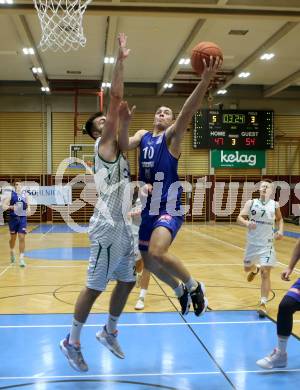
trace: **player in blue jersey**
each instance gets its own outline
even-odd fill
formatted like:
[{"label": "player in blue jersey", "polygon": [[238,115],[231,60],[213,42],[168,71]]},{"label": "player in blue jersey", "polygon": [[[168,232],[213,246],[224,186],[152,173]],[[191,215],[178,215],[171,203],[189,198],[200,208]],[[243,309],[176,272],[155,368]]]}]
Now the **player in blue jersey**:
[{"label": "player in blue jersey", "polygon": [[146,268],[171,287],[174,291],[180,302],[182,314],[187,314],[192,300],[195,314],[198,316],[206,310],[207,300],[204,295],[204,285],[194,280],[182,262],[168,252],[170,246],[183,222],[183,213],[180,209],[180,201],[182,190],[177,171],[179,158],[181,153],[181,145],[187,128],[193,116],[200,107],[211,80],[215,75],[221,63],[219,57],[215,60],[211,57],[208,65],[204,61],[204,69],[201,80],[184,104],[175,122],[172,110],[166,106],[159,107],[155,114],[153,131],[140,130],[132,137],[128,137],[128,123],[132,114],[127,105],[127,115],[120,115],[121,124],[119,132],[119,141],[120,149],[124,151],[140,147],[139,180],[147,184],[142,188],[147,190],[148,194],[146,205],[142,212],[142,220],[139,233],[139,246]]},{"label": "player in blue jersey", "polygon": [[29,197],[27,193],[22,188],[20,181],[14,181],[14,190],[12,191],[10,196],[4,198],[3,203],[3,211],[9,210],[9,222],[10,238],[9,242],[10,250],[10,260],[12,264],[16,262],[15,249],[17,235],[19,240],[19,264],[21,268],[26,266],[24,259],[25,243],[25,239],[27,223],[27,214],[30,213],[30,208]]},{"label": "player in blue jersey", "polygon": [[[280,368],[286,367],[287,363],[287,351],[286,353],[288,339],[292,332],[293,322],[293,316],[296,311],[300,311],[300,277],[292,286],[280,302],[277,317],[277,327],[278,345],[270,355],[256,362],[259,366],[265,369]],[[300,258],[300,240],[298,240],[293,252],[291,259],[287,268],[282,272],[281,277],[285,282],[290,280],[289,276],[291,275],[296,265]]]}]

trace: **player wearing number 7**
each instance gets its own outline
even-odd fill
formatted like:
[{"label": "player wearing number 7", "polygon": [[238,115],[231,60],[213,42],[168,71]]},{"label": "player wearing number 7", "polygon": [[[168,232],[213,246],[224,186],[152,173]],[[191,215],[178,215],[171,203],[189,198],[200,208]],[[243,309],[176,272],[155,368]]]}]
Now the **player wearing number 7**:
[{"label": "player wearing number 7", "polygon": [[[259,317],[264,317],[267,313],[267,309],[266,305],[271,287],[270,273],[272,268],[276,265],[276,255],[273,243],[275,239],[282,239],[283,235],[283,220],[278,202],[270,198],[274,190],[274,186],[270,180],[263,180],[260,184],[259,190],[260,194],[259,199],[248,200],[239,215],[237,221],[241,225],[247,227],[248,231],[246,251],[244,259],[244,269],[248,274],[247,279],[250,283],[260,271],[261,275],[261,299],[258,311]],[[278,231],[274,234],[274,222],[278,227]]]}]

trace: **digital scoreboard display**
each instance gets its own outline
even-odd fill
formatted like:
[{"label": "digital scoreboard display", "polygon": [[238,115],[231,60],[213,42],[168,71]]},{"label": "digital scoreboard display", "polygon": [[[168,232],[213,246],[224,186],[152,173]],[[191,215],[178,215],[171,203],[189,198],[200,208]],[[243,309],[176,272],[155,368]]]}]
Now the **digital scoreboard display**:
[{"label": "digital scoreboard display", "polygon": [[220,149],[273,149],[274,145],[274,128],[273,123],[274,111],[253,110],[249,111],[239,110],[202,110],[197,112],[193,118],[193,148]]}]

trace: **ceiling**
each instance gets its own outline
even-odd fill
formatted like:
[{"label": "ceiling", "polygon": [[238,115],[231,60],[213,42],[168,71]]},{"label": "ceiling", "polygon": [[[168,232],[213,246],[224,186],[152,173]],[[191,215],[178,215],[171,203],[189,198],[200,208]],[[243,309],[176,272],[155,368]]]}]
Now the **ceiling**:
[{"label": "ceiling", "polygon": [[[189,93],[199,79],[192,71],[190,65],[178,65],[180,58],[189,57],[192,48],[200,41],[213,41],[223,49],[224,61],[222,70],[214,82],[214,94],[223,87],[229,91],[239,85],[260,86],[263,97],[275,97],[283,91],[293,89],[293,97],[300,98],[300,0],[205,0],[179,1],[157,0],[151,1],[93,0],[88,6],[83,19],[84,34],[87,40],[85,47],[67,52],[50,50],[42,51],[39,45],[42,29],[32,0],[14,0],[14,4],[0,4],[0,76],[1,94],[5,90],[5,86],[16,84],[21,87],[30,84],[52,88],[50,92],[72,90],[76,88],[89,90],[98,88],[103,81],[110,81],[112,65],[104,63],[104,56],[115,56],[117,33],[123,31],[128,35],[128,47],[132,50],[125,67],[125,82],[129,85],[151,86],[157,95],[168,93],[180,94]],[[275,54],[271,61],[260,61],[260,56],[266,52]],[[36,50],[33,56],[23,54],[22,47],[32,47]],[[44,73],[34,77],[31,67],[41,67]],[[242,72],[251,72],[248,78],[242,79],[237,76]],[[165,90],[164,83],[173,83],[173,88]],[[229,34],[233,29],[236,34]],[[235,35],[239,32],[245,35]]]}]

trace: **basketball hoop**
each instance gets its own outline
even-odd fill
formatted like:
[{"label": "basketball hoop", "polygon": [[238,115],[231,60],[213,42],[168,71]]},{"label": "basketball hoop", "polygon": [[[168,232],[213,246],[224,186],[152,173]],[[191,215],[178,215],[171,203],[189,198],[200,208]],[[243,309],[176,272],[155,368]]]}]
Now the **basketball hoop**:
[{"label": "basketball hoop", "polygon": [[37,10],[42,32],[40,47],[43,52],[49,48],[54,51],[61,49],[65,52],[72,50],[76,50],[80,47],[84,47],[86,43],[86,39],[83,32],[83,25],[82,27],[83,15],[87,6],[92,0],[34,0],[35,7]]}]

